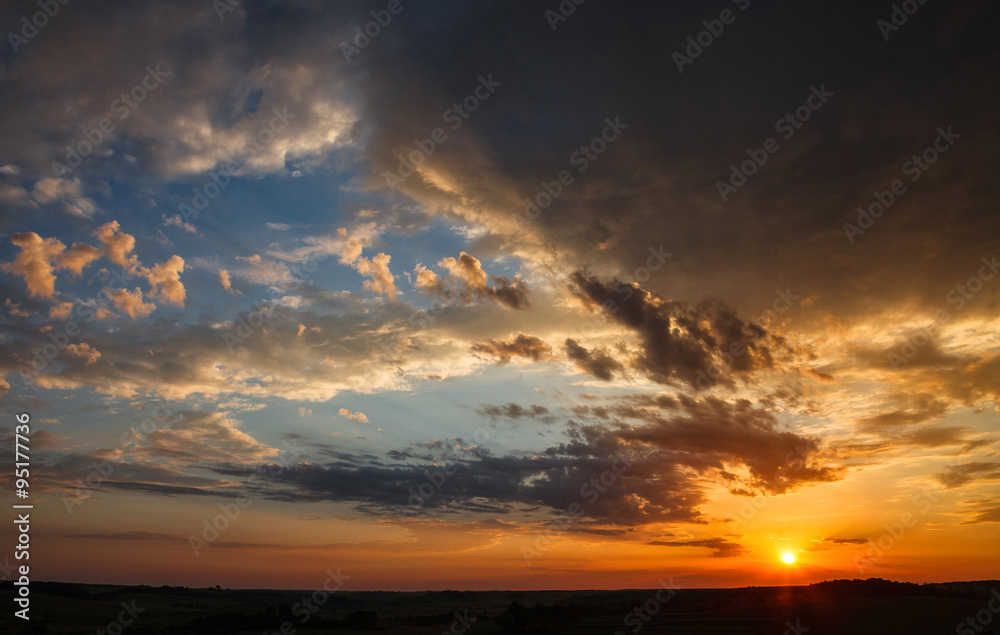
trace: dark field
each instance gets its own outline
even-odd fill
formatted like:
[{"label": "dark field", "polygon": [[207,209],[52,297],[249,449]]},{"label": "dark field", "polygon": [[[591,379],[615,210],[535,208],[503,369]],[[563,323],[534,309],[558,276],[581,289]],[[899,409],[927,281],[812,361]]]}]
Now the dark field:
[{"label": "dark field", "polygon": [[[306,591],[241,590],[32,583],[30,624],[12,617],[12,583],[2,584],[7,607],[0,624],[3,633],[216,634],[335,634],[372,633],[419,635],[498,635],[520,633],[583,634],[730,634],[821,635],[825,634],[888,635],[973,633],[984,635],[999,632],[1000,616],[991,610],[990,599],[1000,597],[1000,582],[977,582],[919,585],[872,580],[826,582],[805,587],[758,587],[734,589],[630,590],[612,591],[464,592],[336,592],[325,597]],[[1000,609],[1000,598],[991,605]]]}]

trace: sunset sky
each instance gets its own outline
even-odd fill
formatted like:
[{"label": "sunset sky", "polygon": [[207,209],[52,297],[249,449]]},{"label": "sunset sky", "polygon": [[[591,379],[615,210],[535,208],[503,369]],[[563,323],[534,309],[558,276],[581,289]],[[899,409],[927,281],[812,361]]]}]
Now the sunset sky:
[{"label": "sunset sky", "polygon": [[[1000,567],[1000,160],[1000,14],[992,2],[685,2],[382,0],[360,2],[193,0],[121,3],[72,0],[37,18],[39,3],[13,0],[0,7],[0,187],[0,422],[5,450],[4,485],[12,501],[15,414],[31,415],[32,580],[268,588],[317,588],[332,568],[350,576],[344,590],[639,588],[671,578],[680,587],[726,587],[874,577],[921,582],[996,578]],[[5,545],[17,539],[5,521]]]}]

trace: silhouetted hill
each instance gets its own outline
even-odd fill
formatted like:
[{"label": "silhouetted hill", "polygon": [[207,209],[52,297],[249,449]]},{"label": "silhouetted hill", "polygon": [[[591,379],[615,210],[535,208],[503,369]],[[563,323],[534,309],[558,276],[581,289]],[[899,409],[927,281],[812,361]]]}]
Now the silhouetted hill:
[{"label": "silhouetted hill", "polygon": [[[138,614],[123,632],[135,635],[169,633],[228,635],[293,632],[302,634],[382,632],[404,635],[501,635],[554,634],[607,635],[639,633],[781,634],[796,624],[810,629],[809,634],[953,633],[966,620],[982,615],[993,592],[1000,594],[1000,582],[988,581],[918,584],[871,578],[864,580],[832,580],[803,586],[720,589],[636,589],[605,591],[526,591],[326,592],[303,591],[70,584],[54,582],[33,582],[30,626],[6,614],[0,622],[3,633],[84,633],[107,629],[128,605]],[[977,624],[976,635],[990,635],[993,624]],[[14,594],[12,583],[4,582],[0,588],[9,598]]]}]

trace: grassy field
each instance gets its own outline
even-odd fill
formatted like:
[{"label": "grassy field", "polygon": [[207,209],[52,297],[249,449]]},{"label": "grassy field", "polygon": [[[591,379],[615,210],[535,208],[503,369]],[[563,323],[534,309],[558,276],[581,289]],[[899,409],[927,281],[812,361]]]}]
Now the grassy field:
[{"label": "grassy field", "polygon": [[[508,592],[337,592],[312,605],[303,604],[312,591],[288,591],[132,587],[46,583],[32,584],[31,624],[13,618],[11,609],[0,619],[0,632],[9,633],[83,634],[88,633],[254,635],[284,633],[351,635],[376,632],[388,635],[501,635],[524,633],[579,635],[679,634],[793,634],[911,635],[956,633],[956,625],[986,608],[990,594],[1000,583],[981,582],[946,585],[913,585],[846,583],[801,587],[734,589],[683,589],[661,602],[655,600],[657,590]],[[1000,615],[995,623],[979,624],[978,635],[1000,632]],[[10,606],[14,588],[7,582],[1,586]],[[119,619],[129,623],[120,629]]]}]

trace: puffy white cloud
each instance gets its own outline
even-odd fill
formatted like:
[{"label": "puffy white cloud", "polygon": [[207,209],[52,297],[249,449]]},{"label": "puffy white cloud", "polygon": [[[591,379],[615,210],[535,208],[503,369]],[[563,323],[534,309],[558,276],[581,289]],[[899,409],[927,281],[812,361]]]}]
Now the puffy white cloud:
[{"label": "puffy white cloud", "polygon": [[44,239],[34,232],[11,234],[11,241],[21,250],[13,262],[2,264],[3,270],[22,277],[26,283],[30,295],[50,299],[54,298],[56,277],[54,273],[55,269],[65,269],[79,275],[85,266],[98,257],[99,253],[95,248],[82,244],[77,244],[67,251],[65,245],[57,239],[53,238]]},{"label": "puffy white cloud", "polygon": [[152,303],[148,303],[143,300],[143,294],[141,289],[137,287],[132,291],[125,289],[121,289],[113,292],[105,288],[104,292],[111,297],[113,305],[119,310],[124,312],[133,318],[147,316],[155,310],[156,305]]},{"label": "puffy white cloud", "polygon": [[[112,221],[98,228],[95,233],[104,246],[104,250],[78,242],[68,249],[56,238],[45,239],[33,232],[11,235],[11,241],[21,249],[14,261],[0,265],[0,269],[24,278],[30,295],[51,300],[55,298],[56,270],[66,270],[79,277],[87,265],[104,255],[130,273],[143,275],[150,284],[149,296],[184,307],[186,292],[180,277],[185,265],[184,259],[176,255],[150,269],[143,267],[134,253],[135,237],[121,231],[118,221]],[[113,302],[132,317],[148,315],[156,305],[143,302],[141,292],[138,288],[133,292],[121,290],[112,294]],[[69,316],[68,310],[64,304],[52,310],[52,316]]]},{"label": "puffy white cloud", "polygon": [[388,254],[379,253],[370,259],[362,257],[357,259],[353,264],[359,273],[372,279],[364,281],[364,287],[381,295],[386,295],[392,300],[396,300],[396,288],[394,282],[394,277],[388,266],[391,258]]},{"label": "puffy white cloud", "polygon": [[71,248],[60,254],[57,260],[57,266],[61,269],[66,269],[77,275],[81,275],[83,270],[87,265],[101,256],[101,251],[95,247],[82,243],[76,243]]},{"label": "puffy white cloud", "polygon": [[185,262],[180,256],[174,255],[169,259],[144,272],[151,286],[150,296],[159,297],[170,303],[183,307],[186,295],[185,287],[180,280],[180,275],[184,270]]},{"label": "puffy white cloud", "polygon": [[220,282],[223,287],[227,292],[232,293],[238,294],[240,292],[233,290],[231,282],[231,277],[228,270],[224,269],[220,269],[218,273],[219,278]]},{"label": "puffy white cloud", "polygon": [[135,273],[140,266],[136,255],[132,253],[135,247],[135,239],[132,235],[121,232],[118,221],[112,221],[101,226],[94,233],[105,247],[105,254],[111,261],[120,266],[130,273]]},{"label": "puffy white cloud", "polygon": [[339,415],[350,420],[367,424],[371,423],[367,416],[362,412],[353,412],[350,410],[345,408],[341,408],[337,411]]},{"label": "puffy white cloud", "polygon": [[55,278],[52,261],[57,256],[66,248],[58,239],[43,239],[37,234],[33,232],[22,234],[13,234],[10,240],[22,250],[12,263],[4,263],[3,270],[20,276],[25,280],[30,295],[51,299],[55,296]]},{"label": "puffy white cloud", "polygon": [[172,216],[163,215],[164,226],[174,226],[179,227],[190,233],[195,234],[199,232],[195,226],[185,221],[179,213]]},{"label": "puffy white cloud", "polygon": [[73,305],[71,302],[61,302],[51,306],[49,314],[50,319],[64,319],[69,317],[72,313]]},{"label": "puffy white cloud", "polygon": [[82,342],[78,344],[70,344],[65,348],[69,354],[85,359],[87,364],[94,364],[101,356],[100,352],[92,347],[86,342]]}]

